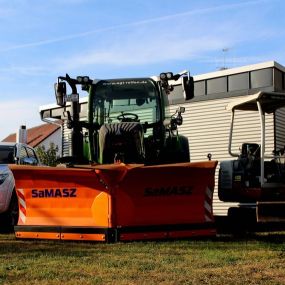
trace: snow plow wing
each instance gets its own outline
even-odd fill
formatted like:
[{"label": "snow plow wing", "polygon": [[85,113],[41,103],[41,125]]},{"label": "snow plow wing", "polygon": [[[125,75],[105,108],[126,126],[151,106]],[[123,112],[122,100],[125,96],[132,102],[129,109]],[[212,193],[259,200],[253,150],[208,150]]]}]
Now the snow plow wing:
[{"label": "snow plow wing", "polygon": [[217,161],[207,161],[203,162],[153,166],[116,164],[110,165],[99,165],[74,168],[21,166],[12,165],[11,169],[15,177],[17,194],[19,203],[19,219],[15,231],[17,238],[34,238],[72,240],[92,240],[110,242],[128,240],[179,238],[194,236],[206,236],[215,235],[215,230],[212,209],[212,199],[214,187],[214,177]]}]

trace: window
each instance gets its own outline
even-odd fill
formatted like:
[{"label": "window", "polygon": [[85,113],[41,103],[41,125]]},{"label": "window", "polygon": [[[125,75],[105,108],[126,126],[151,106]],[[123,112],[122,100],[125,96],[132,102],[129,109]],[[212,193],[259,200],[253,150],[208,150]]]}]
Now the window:
[{"label": "window", "polygon": [[273,70],[272,68],[268,68],[266,69],[265,69],[254,71],[251,72],[251,87],[252,89],[256,88],[272,86],[273,84]]},{"label": "window", "polygon": [[228,76],[228,78],[229,88],[228,86],[229,91],[246,90],[250,89],[249,88],[249,73],[247,72],[245,73],[237,74]]},{"label": "window", "polygon": [[201,80],[203,81],[194,82],[194,95],[197,96],[204,95],[206,94],[205,85],[205,80]]},{"label": "window", "polygon": [[274,90],[277,91],[282,91],[283,89],[283,78],[282,80],[283,73],[279,70],[275,68],[274,71]]},{"label": "window", "polygon": [[207,80],[207,94],[209,94],[222,93],[227,92],[227,77],[222,77],[218,78],[212,79]]},{"label": "window", "polygon": [[154,82],[148,79],[125,80],[121,80],[99,81],[96,86],[95,95],[93,93],[93,123],[99,123],[99,125],[106,123],[114,123],[119,122],[118,116],[124,113],[130,113],[138,116],[138,120],[142,123],[146,122],[151,123],[159,121],[160,117],[160,113],[157,90],[156,90]]}]

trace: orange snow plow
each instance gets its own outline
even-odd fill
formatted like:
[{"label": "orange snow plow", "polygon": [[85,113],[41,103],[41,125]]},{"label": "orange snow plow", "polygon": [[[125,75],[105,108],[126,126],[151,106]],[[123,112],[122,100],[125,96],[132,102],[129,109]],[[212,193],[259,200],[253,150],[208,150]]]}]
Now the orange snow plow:
[{"label": "orange snow plow", "polygon": [[10,166],[16,180],[16,188],[19,204],[19,219],[15,231],[17,238],[29,238],[71,240],[89,240],[109,242],[132,240],[182,238],[194,236],[212,236],[216,234],[212,210],[212,199],[214,187],[214,175],[217,161],[206,161],[204,162],[168,164],[164,165],[148,166],[141,164],[117,164],[75,167],[71,168],[56,167]]}]

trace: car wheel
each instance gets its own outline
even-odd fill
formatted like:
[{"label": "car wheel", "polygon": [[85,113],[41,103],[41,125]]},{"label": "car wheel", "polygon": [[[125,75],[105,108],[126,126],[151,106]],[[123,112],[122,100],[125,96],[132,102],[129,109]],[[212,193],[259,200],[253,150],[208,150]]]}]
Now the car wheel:
[{"label": "car wheel", "polygon": [[1,232],[13,232],[14,230],[14,226],[17,225],[19,214],[18,200],[17,197],[15,190],[14,190],[12,194],[12,195],[9,207],[7,211],[0,216],[0,228]]},{"label": "car wheel", "polygon": [[13,226],[17,225],[19,216],[19,212],[18,199],[15,190],[14,190],[12,195],[10,204],[9,209],[9,219],[11,226]]}]

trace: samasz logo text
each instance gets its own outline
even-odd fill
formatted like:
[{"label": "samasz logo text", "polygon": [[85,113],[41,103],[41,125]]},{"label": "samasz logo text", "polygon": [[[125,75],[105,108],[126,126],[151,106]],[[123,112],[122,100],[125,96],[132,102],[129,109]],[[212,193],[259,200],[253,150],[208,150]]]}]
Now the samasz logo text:
[{"label": "samasz logo text", "polygon": [[181,195],[192,195],[192,187],[190,186],[170,186],[168,187],[148,187],[144,189],[144,196],[162,196]]},{"label": "samasz logo text", "polygon": [[32,189],[32,198],[62,198],[73,197],[77,197],[77,189],[75,188],[60,188],[52,189],[54,188],[50,188],[48,189]]}]

